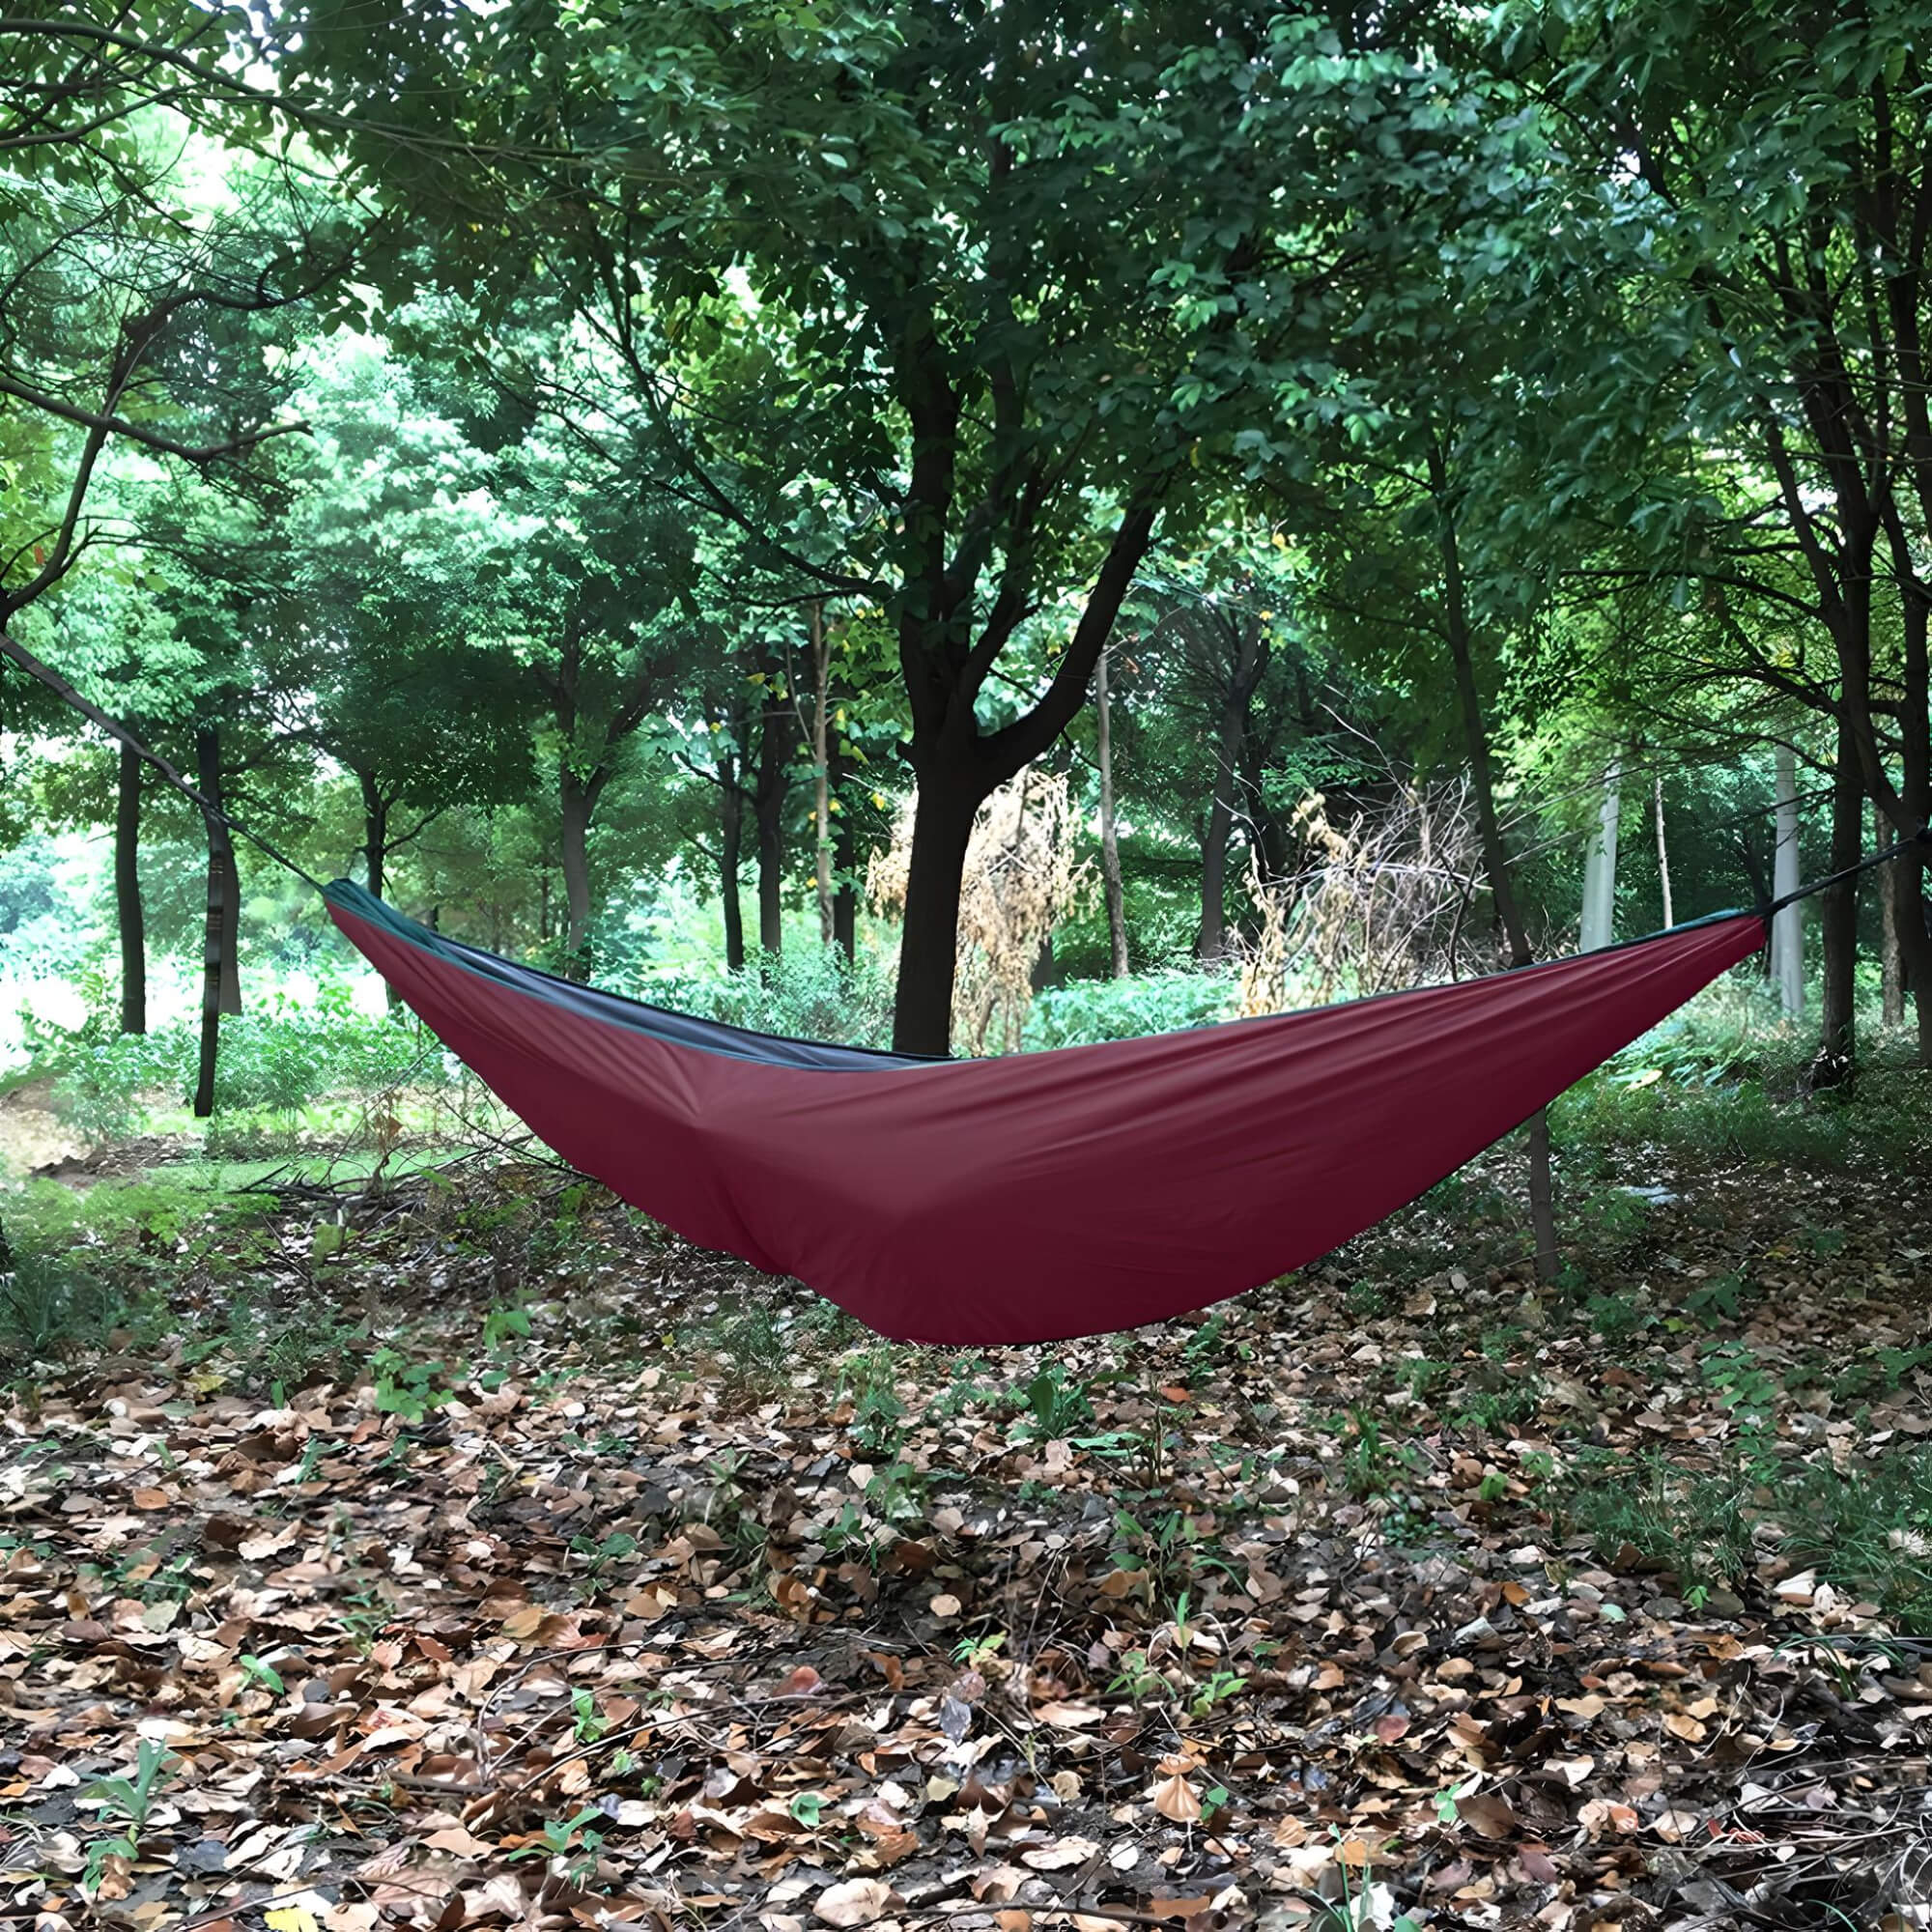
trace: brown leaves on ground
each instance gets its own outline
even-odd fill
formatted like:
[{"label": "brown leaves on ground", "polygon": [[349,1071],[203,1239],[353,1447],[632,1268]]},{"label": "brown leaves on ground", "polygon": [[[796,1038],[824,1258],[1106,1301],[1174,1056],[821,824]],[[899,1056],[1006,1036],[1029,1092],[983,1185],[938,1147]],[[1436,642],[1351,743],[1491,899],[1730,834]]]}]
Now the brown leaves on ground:
[{"label": "brown leaves on ground", "polygon": [[[1440,1924],[1641,1927],[1815,1911],[1918,1833],[1932,1668],[1824,1558],[1794,1559],[1768,1495],[1744,1568],[1708,1575],[1583,1530],[1569,1500],[1596,1470],[1732,1470],[1742,1438],[1843,1471],[1932,1431],[1921,1385],[1925,1240],[1879,1182],[1705,1178],[1588,1265],[1595,1289],[1534,1296],[1485,1219],[1425,1210],[1324,1270],[1196,1321],[1079,1348],[961,1356],[878,1346],[810,1299],[678,1249],[579,1187],[562,1236],[504,1261],[491,1204],[537,1204],[519,1227],[559,1221],[555,1177],[510,1169],[468,1181],[469,1196],[390,1199],[318,1258],[300,1208],[179,1291],[180,1332],[16,1396],[0,1487],[0,1913],[45,1924],[322,1932],[476,1926],[1043,1927]],[[294,1323],[316,1298],[370,1313],[360,1373],[266,1396],[240,1348],[209,1347],[243,1280]],[[1907,1362],[1851,1397],[1813,1365],[1831,1335],[1838,1367]],[[1631,1326],[1588,1297],[1628,1301]]]}]

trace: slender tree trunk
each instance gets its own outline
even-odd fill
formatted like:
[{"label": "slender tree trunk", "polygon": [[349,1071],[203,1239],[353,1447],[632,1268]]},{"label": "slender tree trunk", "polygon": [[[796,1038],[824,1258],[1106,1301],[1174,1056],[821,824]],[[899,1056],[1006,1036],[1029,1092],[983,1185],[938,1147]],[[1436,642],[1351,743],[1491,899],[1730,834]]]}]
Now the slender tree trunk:
[{"label": "slender tree trunk", "polygon": [[588,924],[591,905],[587,843],[598,787],[595,779],[586,783],[565,764],[560,779],[560,858],[566,899],[568,973],[573,978],[587,978]]},{"label": "slender tree trunk", "polygon": [[1250,825],[1250,844],[1264,881],[1272,885],[1290,878],[1291,872],[1289,838],[1283,819],[1268,804],[1265,789],[1265,764],[1251,742],[1244,750],[1242,778],[1246,795],[1246,810]]},{"label": "slender tree trunk", "polygon": [[[1882,1024],[1888,1028],[1903,1025],[1905,1015],[1905,984],[1900,930],[1903,898],[1901,867],[1894,861],[1876,869],[1879,890]],[[1874,804],[1872,815],[1872,835],[1875,847],[1889,842],[1890,834],[1882,813]]]},{"label": "slender tree trunk", "polygon": [[[1788,746],[1778,746],[1776,754],[1776,838],[1773,881],[1774,897],[1782,898],[1800,885],[1799,823],[1796,790],[1796,756]],[[1787,906],[1774,917],[1772,937],[1773,974],[1784,1018],[1795,1021],[1803,1017],[1804,989],[1803,903]]]},{"label": "slender tree trunk", "polygon": [[147,1034],[146,995],[145,924],[139,871],[139,840],[142,793],[141,758],[125,743],[119,751],[114,861],[117,917],[122,965],[120,1031],[126,1035]]},{"label": "slender tree trunk", "polygon": [[1653,807],[1662,903],[1663,928],[1667,929],[1675,924],[1666,836],[1665,813],[1662,777],[1660,772],[1653,777]]},{"label": "slender tree trunk", "polygon": [[746,959],[740,874],[743,842],[744,798],[737,778],[735,762],[727,765],[721,792],[720,882],[727,970],[736,974],[744,969]]},{"label": "slender tree trunk", "polygon": [[1200,922],[1195,952],[1197,960],[1207,962],[1220,959],[1226,952],[1226,866],[1233,820],[1240,741],[1245,724],[1245,696],[1231,696],[1218,722],[1212,789],[1204,834]]},{"label": "slender tree trunk", "polygon": [[[1830,888],[1818,897],[1823,964],[1820,1081],[1850,1080],[1855,1066],[1855,995],[1858,926],[1858,880],[1854,877]],[[1862,854],[1864,798],[1856,748],[1846,720],[1839,719],[1833,775],[1831,870],[1834,872],[1855,865]]]},{"label": "slender tree trunk", "polygon": [[963,871],[977,810],[986,794],[970,765],[952,767],[932,758],[920,775],[903,919],[895,1009],[894,1047],[900,1052],[944,1056],[949,1049]]},{"label": "slender tree trunk", "polygon": [[[1513,968],[1529,965],[1534,957],[1515,894],[1495,804],[1493,778],[1485,720],[1476,679],[1465,591],[1444,458],[1439,446],[1432,445],[1429,458],[1431,488],[1437,511],[1445,622],[1476,802],[1480,837],[1494,907],[1507,943]],[[1529,1122],[1529,1208],[1536,1249],[1535,1267],[1539,1282],[1554,1281],[1559,1264],[1553,1210],[1553,1183],[1548,1116],[1544,1108]]]},{"label": "slender tree trunk", "polygon": [[1611,945],[1614,934],[1614,908],[1617,849],[1620,815],[1620,760],[1613,758],[1605,769],[1598,830],[1586,851],[1580,938],[1580,952],[1589,952]]},{"label": "slender tree trunk", "polygon": [[214,1110],[220,1020],[224,1013],[223,987],[228,976],[224,952],[230,926],[228,903],[234,870],[232,848],[227,827],[221,816],[221,771],[218,733],[212,727],[198,727],[195,734],[198,789],[215,810],[203,813],[208,850],[202,1018],[197,1085],[192,1105],[195,1118],[210,1118]]},{"label": "slender tree trunk", "polygon": [[379,787],[370,776],[363,774],[360,778],[365,826],[364,853],[365,857],[367,890],[378,898],[384,896],[386,878],[386,859],[389,808]]},{"label": "slender tree trunk", "polygon": [[824,619],[823,600],[814,601],[810,609],[810,637],[814,685],[812,730],[812,753],[814,773],[815,883],[822,944],[831,947],[836,941],[831,797],[830,724],[830,638]]},{"label": "slender tree trunk", "polygon": [[1111,709],[1109,684],[1109,649],[1101,650],[1095,668],[1096,747],[1099,776],[1101,857],[1110,937],[1113,978],[1122,979],[1128,975],[1129,963],[1122,883],[1117,833],[1111,750]]},{"label": "slender tree trunk", "polygon": [[[221,927],[219,937],[220,976],[217,998],[221,1015],[238,1016],[242,1009],[239,974],[241,889],[238,861],[224,818],[217,822],[220,834],[218,858],[211,858],[221,869],[220,893]],[[211,726],[197,730],[198,787],[218,812],[225,814],[226,801],[219,726]]]},{"label": "slender tree trunk", "polygon": [[[834,939],[849,964],[856,959],[856,924],[858,895],[855,881],[857,868],[857,839],[849,796],[845,798],[845,809],[834,816],[834,858],[838,881],[834,902]],[[837,792],[846,775],[848,762],[835,744],[833,754],[833,783]]]},{"label": "slender tree trunk", "polygon": [[[362,797],[365,825],[364,850],[367,889],[378,899],[384,897],[386,887],[386,861],[390,808],[379,785],[369,774],[358,774]],[[396,986],[384,980],[384,990],[387,1010],[399,1017],[404,1009],[401,995]]]},{"label": "slender tree trunk", "polygon": [[797,729],[797,716],[789,702],[776,696],[765,704],[761,724],[757,771],[753,799],[756,844],[759,945],[767,959],[780,956],[782,947],[782,892],[785,857],[785,820]]}]

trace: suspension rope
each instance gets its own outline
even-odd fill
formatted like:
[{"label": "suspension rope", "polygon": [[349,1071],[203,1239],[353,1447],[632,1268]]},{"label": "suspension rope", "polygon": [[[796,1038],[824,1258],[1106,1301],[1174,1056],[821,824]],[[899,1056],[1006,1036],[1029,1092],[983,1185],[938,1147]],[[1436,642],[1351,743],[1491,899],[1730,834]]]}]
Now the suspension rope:
[{"label": "suspension rope", "polygon": [[232,834],[240,836],[320,893],[325,890],[324,883],[264,837],[239,822],[187,781],[170,761],[151,749],[126,725],[89,701],[64,677],[0,629],[0,653],[157,771],[166,783],[196,806],[206,817],[221,824]]}]

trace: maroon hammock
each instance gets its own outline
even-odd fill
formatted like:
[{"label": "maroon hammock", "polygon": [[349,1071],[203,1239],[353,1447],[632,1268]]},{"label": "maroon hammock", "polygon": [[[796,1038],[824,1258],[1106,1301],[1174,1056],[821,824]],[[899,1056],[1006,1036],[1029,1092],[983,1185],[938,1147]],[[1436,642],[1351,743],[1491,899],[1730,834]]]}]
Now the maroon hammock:
[{"label": "maroon hammock", "polygon": [[572,984],[442,938],[345,882],[327,889],[333,919],[440,1039],[558,1153],[687,1238],[801,1280],[887,1336],[964,1346],[1037,1342],[1126,1329],[1237,1294],[1307,1263],[1412,1200],[1766,941],[1762,916],[1735,913],[1591,954],[1445,986],[1132,1040],[991,1059],[938,1061],[792,1041],[678,1015]]}]

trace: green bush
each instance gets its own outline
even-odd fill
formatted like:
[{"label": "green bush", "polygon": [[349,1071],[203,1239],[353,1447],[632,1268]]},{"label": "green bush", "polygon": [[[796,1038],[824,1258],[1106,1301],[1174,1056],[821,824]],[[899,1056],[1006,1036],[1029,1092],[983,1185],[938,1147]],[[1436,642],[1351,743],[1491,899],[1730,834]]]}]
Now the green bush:
[{"label": "green bush", "polygon": [[[270,1008],[223,1019],[216,1074],[215,1109],[263,1111],[288,1118],[331,1095],[366,1096],[402,1084],[438,1084],[446,1078],[446,1060],[436,1040],[420,1027],[356,1011],[346,985],[325,986],[311,1005],[279,998]],[[120,1035],[98,1017],[74,1033],[39,1029],[33,1042],[40,1066],[57,1073],[54,1102],[74,1127],[96,1139],[123,1138],[139,1126],[143,1095],[154,1092],[185,1103],[193,1091],[199,1061],[199,1025],[182,1024],[143,1036]]]},{"label": "green bush", "polygon": [[1228,977],[1203,972],[1169,972],[1121,980],[1076,980],[1043,990],[1035,998],[1025,1027],[1025,1045],[1032,1049],[1116,1040],[1214,1023],[1229,1017],[1236,988]]},{"label": "green bush", "polygon": [[672,1009],[781,1037],[877,1047],[891,1045],[893,988],[890,977],[868,953],[850,963],[838,948],[810,945],[757,959],[738,973],[718,978],[653,981],[641,989],[644,998]]}]

